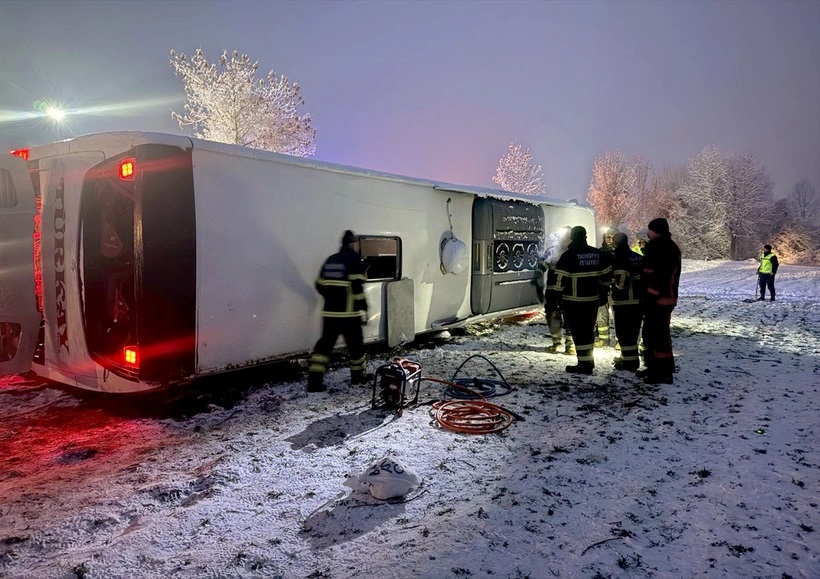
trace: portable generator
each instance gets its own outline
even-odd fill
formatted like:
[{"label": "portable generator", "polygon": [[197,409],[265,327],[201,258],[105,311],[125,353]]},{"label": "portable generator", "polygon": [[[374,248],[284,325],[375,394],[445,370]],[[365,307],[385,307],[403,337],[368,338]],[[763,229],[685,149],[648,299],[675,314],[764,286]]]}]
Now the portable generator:
[{"label": "portable generator", "polygon": [[419,388],[421,380],[421,368],[420,364],[401,358],[395,358],[389,363],[381,366],[375,370],[372,395],[372,409],[380,408],[393,410],[397,416],[401,416],[403,409],[418,402]]}]

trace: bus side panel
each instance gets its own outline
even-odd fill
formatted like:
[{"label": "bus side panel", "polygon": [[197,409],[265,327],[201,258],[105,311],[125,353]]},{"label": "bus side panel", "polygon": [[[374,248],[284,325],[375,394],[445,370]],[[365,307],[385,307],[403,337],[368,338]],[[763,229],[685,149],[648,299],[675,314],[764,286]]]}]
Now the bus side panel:
[{"label": "bus side panel", "polygon": [[42,203],[41,226],[41,249],[45,329],[46,377],[97,390],[102,370],[91,362],[86,342],[83,318],[79,261],[79,217],[82,183],[87,169],[104,159],[102,152],[84,152],[42,159],[39,163]]},{"label": "bus side panel", "polygon": [[477,198],[473,210],[473,248],[480,258],[473,261],[473,284],[471,300],[473,313],[483,314],[536,305],[538,301],[535,279],[535,268],[540,244],[544,237],[544,212],[541,206],[526,203]]},{"label": "bus side panel", "polygon": [[[446,275],[441,273],[439,251],[442,235],[449,230],[447,199],[452,197],[451,210],[455,235],[469,238],[472,196],[440,192],[427,186],[296,165],[277,161],[248,158],[194,148],[193,157],[196,192],[198,340],[197,347],[197,371],[205,373],[312,349],[321,329],[321,299],[313,286],[325,257],[339,250],[342,231],[352,228],[357,234],[400,236],[402,248],[402,276],[414,280],[416,332],[427,331],[435,320],[469,314],[468,274]],[[366,340],[378,339],[379,323],[374,322],[367,327]]]},{"label": "bus side panel", "polygon": [[136,245],[142,249],[137,252],[137,267],[136,294],[138,317],[138,334],[140,353],[140,381],[160,383],[192,377],[195,369],[196,315],[196,228],[191,153],[173,146],[161,145],[141,145],[134,148],[137,170],[139,174],[136,191],[138,202],[135,209]]},{"label": "bus side panel", "polygon": [[471,306],[473,314],[485,314],[489,312],[493,286],[492,274],[493,246],[493,205],[490,199],[476,197],[473,208],[473,243]]}]

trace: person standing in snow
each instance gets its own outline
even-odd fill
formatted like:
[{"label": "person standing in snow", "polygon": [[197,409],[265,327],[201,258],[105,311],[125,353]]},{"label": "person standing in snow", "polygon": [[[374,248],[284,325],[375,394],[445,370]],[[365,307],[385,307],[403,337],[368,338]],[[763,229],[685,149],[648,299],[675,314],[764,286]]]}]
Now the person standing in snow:
[{"label": "person standing in snow", "polygon": [[[612,301],[611,297],[608,293],[606,302],[599,306],[596,320],[597,338],[594,343],[594,347],[610,346],[610,339],[611,311]],[[615,229],[606,226],[603,230],[603,241],[600,249],[605,256],[609,258],[611,263],[614,250],[614,239]]]},{"label": "person standing in snow", "polygon": [[561,293],[564,314],[574,340],[578,364],[568,366],[564,369],[569,373],[592,374],[594,367],[593,353],[595,334],[594,326],[599,304],[607,301],[612,272],[610,262],[602,251],[587,244],[587,236],[585,228],[581,226],[574,226],[570,233],[570,246],[561,256],[556,265],[555,289]]},{"label": "person standing in snow", "polygon": [[649,223],[648,230],[649,241],[644,250],[642,279],[644,320],[643,321],[643,339],[646,350],[645,359],[646,369],[638,373],[649,384],[672,384],[675,366],[670,333],[671,314],[677,303],[679,282],[681,271],[681,251],[672,239],[667,220],[663,218],[656,218]]},{"label": "person standing in snow", "polygon": [[779,265],[778,259],[776,255],[772,253],[772,246],[766,243],[763,248],[760,258],[760,264],[758,270],[758,282],[760,290],[760,296],[757,301],[765,301],[766,289],[768,286],[770,297],[770,301],[775,301],[775,288],[774,281]]},{"label": "person standing in snow", "polygon": [[571,333],[564,319],[561,301],[561,288],[556,287],[556,264],[558,259],[567,248],[569,241],[570,228],[566,227],[553,236],[553,243],[539,260],[536,266],[538,293],[545,307],[545,315],[552,343],[545,350],[550,353],[557,353],[562,346],[566,354],[575,355],[575,350]]},{"label": "person standing in snow", "polygon": [[642,289],[640,283],[643,266],[643,260],[642,256],[629,248],[628,241],[626,234],[620,232],[614,235],[613,277],[611,293],[616,336],[621,348],[621,356],[614,361],[614,368],[635,371],[639,369],[638,341],[642,318],[641,293]]},{"label": "person standing in snow", "polygon": [[322,335],[316,344],[310,360],[307,392],[322,392],[326,390],[323,380],[329,363],[331,354],[339,335],[342,335],[349,350],[351,377],[351,384],[361,384],[367,381],[365,374],[366,360],[363,343],[363,335],[362,326],[366,324],[368,319],[368,308],[363,289],[363,283],[366,278],[366,271],[355,247],[357,243],[355,234],[348,229],[343,236],[340,251],[327,258],[322,267],[315,286],[324,299]]}]

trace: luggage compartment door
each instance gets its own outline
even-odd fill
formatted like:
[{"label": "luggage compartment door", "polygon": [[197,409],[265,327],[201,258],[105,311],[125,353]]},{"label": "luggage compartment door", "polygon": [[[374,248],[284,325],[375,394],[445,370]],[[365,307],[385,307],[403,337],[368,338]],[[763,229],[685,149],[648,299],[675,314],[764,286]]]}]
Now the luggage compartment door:
[{"label": "luggage compartment door", "polygon": [[473,313],[478,315],[531,306],[538,303],[537,276],[536,268],[545,230],[545,217],[541,207],[519,201],[505,201],[487,198],[476,198],[473,207],[473,245],[471,307]]},{"label": "luggage compartment door", "polygon": [[26,160],[9,155],[0,155],[0,375],[22,374],[30,371],[37,342],[40,318],[37,310],[34,275],[34,253],[33,240],[36,206],[34,189],[29,175]]}]

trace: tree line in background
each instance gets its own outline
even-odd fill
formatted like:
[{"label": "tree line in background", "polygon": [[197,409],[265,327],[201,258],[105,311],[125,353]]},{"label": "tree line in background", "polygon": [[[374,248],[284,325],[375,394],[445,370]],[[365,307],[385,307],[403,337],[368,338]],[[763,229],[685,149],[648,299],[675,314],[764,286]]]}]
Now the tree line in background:
[{"label": "tree line in background", "polygon": [[[586,201],[595,209],[598,225],[622,230],[633,235],[656,217],[666,217],[685,256],[698,259],[745,259],[757,255],[763,243],[771,243],[784,263],[820,264],[820,200],[813,185],[805,180],[796,184],[787,199],[774,200],[772,182],[755,152],[727,153],[708,145],[684,166],[656,170],[648,159],[638,156],[628,158],[620,151],[606,152],[595,160]],[[299,85],[270,70],[264,78],[257,78],[258,64],[243,53],[223,51],[218,61],[210,63],[199,48],[190,59],[171,50],[170,64],[183,83],[187,99],[183,114],[171,112],[181,127],[192,127],[195,137],[304,157],[315,153],[315,133],[309,115],[298,112],[304,104]],[[501,157],[493,181],[503,190],[538,196],[547,195],[541,166],[534,164],[530,150],[510,142],[507,153]]]},{"label": "tree line in background", "polygon": [[763,244],[770,243],[785,264],[820,264],[820,201],[812,184],[806,181],[798,182],[785,199],[774,199],[772,180],[755,152],[726,153],[713,146],[706,146],[685,165],[656,171],[649,160],[639,156],[628,158],[620,152],[606,152],[595,160],[587,200],[594,207],[599,225],[638,231],[654,217],[666,217],[685,257],[700,259],[723,259],[742,260],[758,255]]},{"label": "tree line in background", "polygon": [[[772,180],[755,152],[726,153],[713,146],[706,146],[687,165],[656,170],[650,161],[640,156],[629,158],[619,151],[606,152],[595,160],[586,201],[595,209],[598,226],[620,230],[632,235],[643,229],[655,217],[666,217],[685,257],[697,259],[723,259],[742,260],[758,255],[763,244],[770,243],[785,264],[820,264],[820,200],[813,185],[805,180],[796,184],[787,198],[774,200]],[[494,181],[503,189],[524,194],[543,195],[547,192],[540,166],[534,164],[529,149],[522,151],[522,145],[509,144],[508,152],[500,159]]]}]

